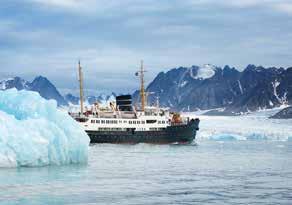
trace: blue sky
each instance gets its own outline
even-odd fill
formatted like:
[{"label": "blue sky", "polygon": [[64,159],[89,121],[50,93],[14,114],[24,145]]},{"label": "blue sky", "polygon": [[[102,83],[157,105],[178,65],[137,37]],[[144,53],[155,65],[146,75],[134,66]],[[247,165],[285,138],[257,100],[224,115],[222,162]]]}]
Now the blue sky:
[{"label": "blue sky", "polygon": [[0,79],[18,75],[30,81],[35,75],[43,75],[47,77],[64,93],[73,92],[78,88],[77,81],[77,60],[81,59],[84,69],[85,85],[88,93],[109,92],[130,92],[137,88],[139,82],[134,75],[139,66],[140,59],[144,59],[147,70],[147,80],[150,81],[158,72],[167,70],[173,67],[199,65],[208,63],[220,66],[229,65],[242,69],[248,64],[253,64],[267,66],[287,67],[292,66],[292,0],[146,0],[125,0],[121,1],[113,0],[2,0],[0,6]]}]

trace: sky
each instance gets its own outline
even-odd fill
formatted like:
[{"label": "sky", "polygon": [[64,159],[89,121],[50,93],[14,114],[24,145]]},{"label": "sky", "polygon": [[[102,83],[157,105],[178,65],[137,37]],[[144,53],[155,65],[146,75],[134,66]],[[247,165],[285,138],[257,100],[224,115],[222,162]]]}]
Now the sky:
[{"label": "sky", "polygon": [[87,94],[115,92],[120,93],[132,92],[139,87],[139,81],[134,74],[139,68],[140,60],[144,59],[147,79],[148,84],[159,72],[182,66],[210,64],[218,66],[231,65],[242,71],[248,64],[253,64],[265,66],[288,67],[292,66],[292,0],[124,0],[120,1],[116,0],[1,0],[0,9],[0,79],[17,76],[30,80],[39,75],[47,76],[63,94],[70,92],[74,94],[78,91],[77,70],[77,63],[80,58],[84,72],[85,86]]}]

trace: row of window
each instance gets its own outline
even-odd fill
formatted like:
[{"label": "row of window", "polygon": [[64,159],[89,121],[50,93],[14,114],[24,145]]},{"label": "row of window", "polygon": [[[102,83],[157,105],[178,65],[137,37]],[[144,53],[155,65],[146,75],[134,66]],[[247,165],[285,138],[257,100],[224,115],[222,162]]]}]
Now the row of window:
[{"label": "row of window", "polygon": [[[91,123],[104,124],[115,124],[122,123],[137,124],[145,124],[145,121],[129,120],[130,121],[124,120],[125,121],[119,120],[91,120]],[[166,121],[158,121],[158,124],[166,124]]]},{"label": "row of window", "polygon": [[[130,131],[133,129],[131,128],[98,128],[99,131]],[[136,129],[134,130],[136,131],[146,131],[146,128],[138,128]]]},{"label": "row of window", "polygon": [[167,122],[165,121],[158,121],[158,124],[165,124]]},{"label": "row of window", "polygon": [[[115,124],[122,123],[122,120],[118,121],[119,120],[91,120],[91,123],[104,124]],[[123,122],[126,123],[126,121]]]},{"label": "row of window", "polygon": [[165,128],[149,128],[150,131],[154,131],[165,130]]}]

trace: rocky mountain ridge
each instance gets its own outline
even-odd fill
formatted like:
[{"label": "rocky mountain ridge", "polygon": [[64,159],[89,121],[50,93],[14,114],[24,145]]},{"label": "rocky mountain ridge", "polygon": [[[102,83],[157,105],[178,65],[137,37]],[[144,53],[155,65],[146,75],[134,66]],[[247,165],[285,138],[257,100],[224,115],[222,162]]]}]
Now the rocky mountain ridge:
[{"label": "rocky mountain ridge", "polygon": [[[288,69],[271,67],[272,68],[265,68],[261,66],[249,65],[242,72],[228,65],[222,68],[208,64],[203,66],[181,67],[172,69],[166,72],[160,72],[152,82],[148,86],[146,90],[149,94],[148,99],[148,104],[155,104],[159,96],[160,105],[164,107],[168,107],[172,110],[177,111],[213,110],[209,113],[215,115],[219,114],[229,115],[238,114],[277,107],[281,105],[292,105],[292,67]],[[56,100],[59,106],[79,105],[79,98],[71,94],[62,96],[54,85],[46,77],[38,76],[31,83],[19,77],[7,79],[0,81],[0,90],[15,88],[19,90],[29,90],[37,92],[46,99],[52,99]],[[114,101],[116,94],[112,93],[108,95],[90,96],[85,97],[86,104],[92,104],[96,101],[105,106],[110,101]],[[134,102],[139,102],[139,93],[137,90],[133,95]]]},{"label": "rocky mountain ridge", "polygon": [[[261,66],[249,65],[242,72],[227,65],[224,68],[208,65],[202,66],[193,66],[189,68],[183,67],[175,68],[168,71],[159,73],[147,88],[147,93],[155,93],[148,97],[149,103],[152,104],[156,102],[157,95],[160,100],[160,105],[168,107],[174,110],[183,111],[210,110],[211,109],[223,108],[224,113],[240,113],[254,111],[261,109],[267,109],[286,104],[292,103],[292,68],[285,69],[283,68],[265,68]],[[133,95],[136,102],[139,97],[137,90]],[[202,75],[202,73],[207,73],[207,75]]]},{"label": "rocky mountain ridge", "polygon": [[38,76],[31,82],[25,80],[19,77],[17,77],[6,79],[0,81],[0,90],[4,90],[8,89],[15,88],[18,90],[28,90],[37,92],[44,98],[48,100],[53,99],[57,101],[58,106],[67,106],[68,104],[65,100],[63,96],[62,96],[54,85],[46,78],[42,76]]},{"label": "rocky mountain ridge", "polygon": [[[4,90],[8,89],[15,88],[18,90],[26,90],[38,92],[42,97],[48,100],[51,99],[55,100],[59,106],[79,105],[79,97],[77,97],[71,94],[67,94],[64,96],[62,96],[55,86],[46,78],[42,76],[38,76],[31,82],[25,80],[19,77],[10,78],[0,81],[0,90]],[[90,105],[96,102],[98,102],[103,106],[108,105],[110,101],[114,101],[115,99],[116,94],[114,93],[109,94],[111,95],[102,94],[98,96],[86,96],[85,99],[85,103],[86,105]]]}]

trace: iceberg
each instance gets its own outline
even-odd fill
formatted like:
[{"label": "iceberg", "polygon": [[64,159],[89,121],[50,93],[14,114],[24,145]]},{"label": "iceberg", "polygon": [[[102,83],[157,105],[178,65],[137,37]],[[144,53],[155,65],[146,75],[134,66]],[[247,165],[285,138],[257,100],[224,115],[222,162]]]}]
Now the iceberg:
[{"label": "iceberg", "polygon": [[60,165],[78,163],[87,163],[88,158],[89,138],[82,128],[66,112],[62,111],[57,108],[57,102],[53,100],[46,100],[40,96],[37,92],[27,91],[18,91],[15,89],[11,89],[4,91],[0,91],[0,167],[14,167],[23,166],[30,167],[35,166]]}]

